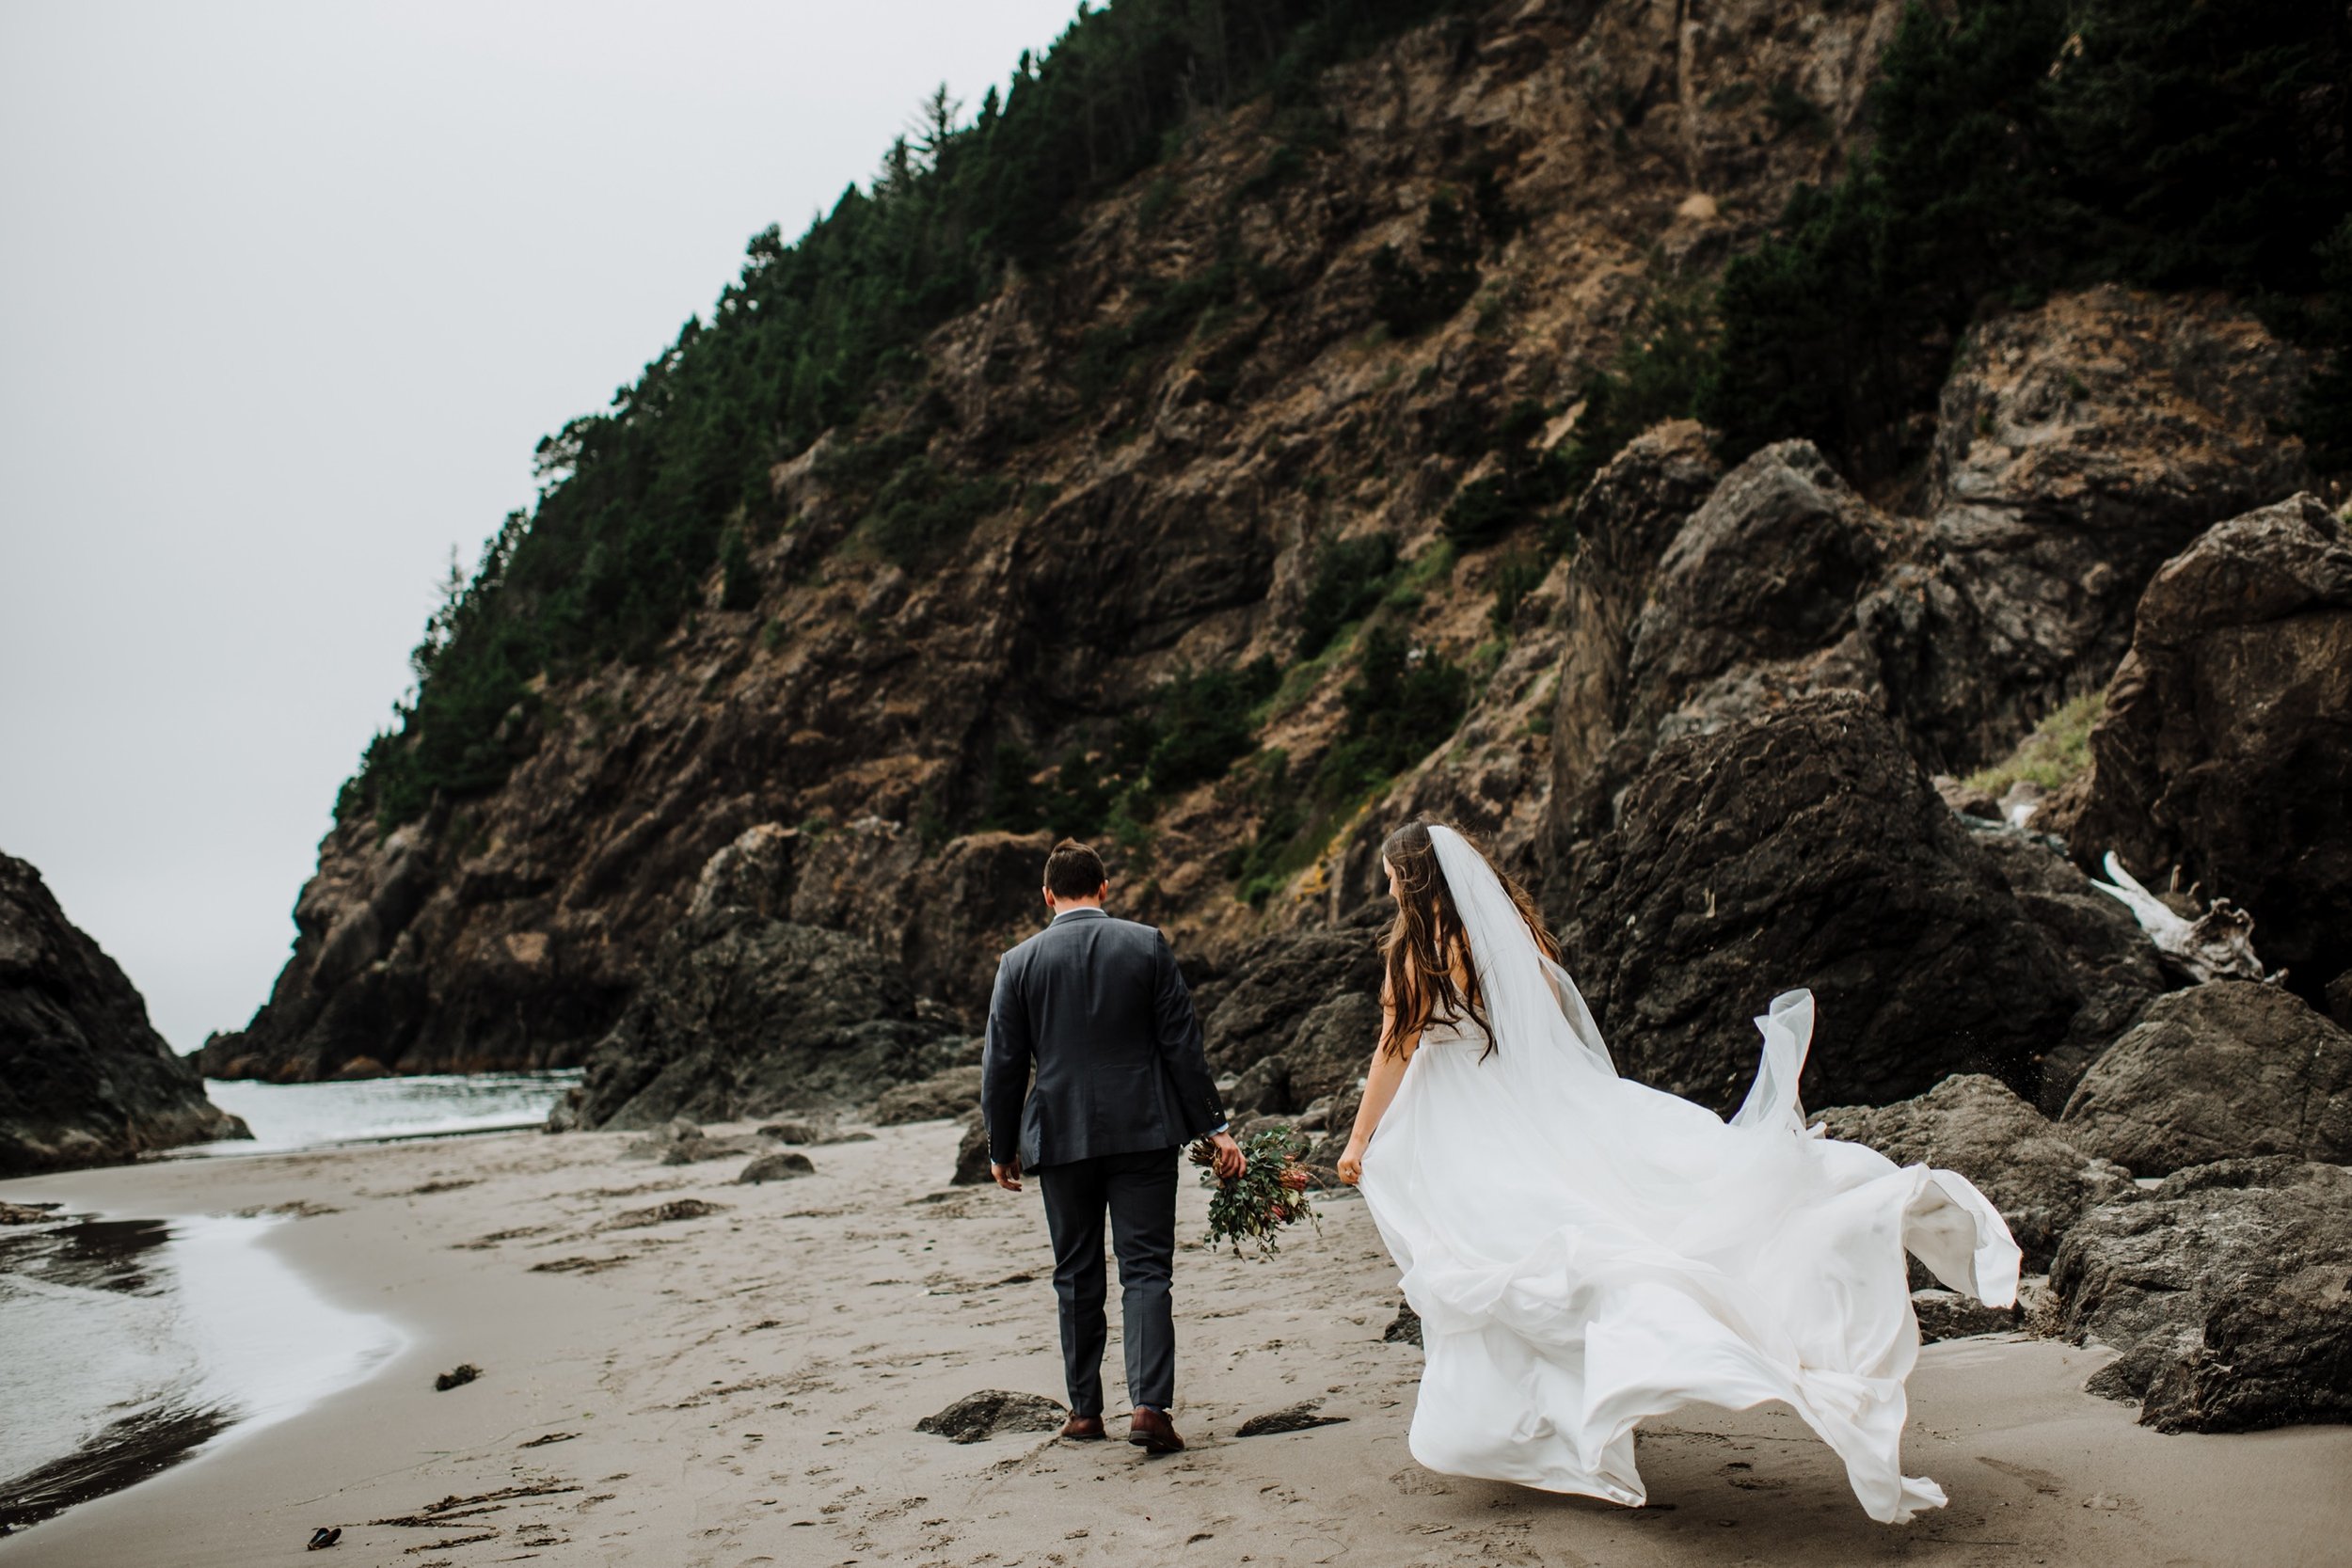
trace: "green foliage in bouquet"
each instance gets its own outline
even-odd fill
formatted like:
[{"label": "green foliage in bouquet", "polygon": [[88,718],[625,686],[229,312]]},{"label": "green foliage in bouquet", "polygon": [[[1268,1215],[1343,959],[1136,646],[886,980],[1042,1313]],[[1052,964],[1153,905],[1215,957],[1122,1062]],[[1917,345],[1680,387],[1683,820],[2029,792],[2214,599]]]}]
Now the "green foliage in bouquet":
[{"label": "green foliage in bouquet", "polygon": [[1304,1219],[1321,1227],[1307,1193],[1309,1173],[1292,1153],[1294,1134],[1286,1128],[1268,1128],[1238,1139],[1248,1164],[1243,1176],[1229,1180],[1219,1178],[1213,1168],[1214,1148],[1206,1139],[1192,1145],[1188,1157],[1202,1167],[1201,1183],[1212,1190],[1206,1243],[1212,1248],[1230,1243],[1238,1257],[1246,1241],[1254,1245],[1262,1258],[1279,1253],[1279,1231]]}]

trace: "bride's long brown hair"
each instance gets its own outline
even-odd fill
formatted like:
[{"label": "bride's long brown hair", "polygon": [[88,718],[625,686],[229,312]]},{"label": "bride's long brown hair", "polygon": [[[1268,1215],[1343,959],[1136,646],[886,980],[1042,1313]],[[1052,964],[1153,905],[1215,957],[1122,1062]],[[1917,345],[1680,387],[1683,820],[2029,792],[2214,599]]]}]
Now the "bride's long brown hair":
[{"label": "bride's long brown hair", "polygon": [[[1466,930],[1436,854],[1428,820],[1415,820],[1395,831],[1383,844],[1380,856],[1395,875],[1398,915],[1382,943],[1390,1010],[1380,1049],[1395,1054],[1434,1020],[1454,1023],[1468,1016],[1488,1037],[1483,1059],[1496,1049]],[[1545,956],[1556,962],[1560,952],[1531,895],[1466,833],[1464,837],[1493,869]]]}]

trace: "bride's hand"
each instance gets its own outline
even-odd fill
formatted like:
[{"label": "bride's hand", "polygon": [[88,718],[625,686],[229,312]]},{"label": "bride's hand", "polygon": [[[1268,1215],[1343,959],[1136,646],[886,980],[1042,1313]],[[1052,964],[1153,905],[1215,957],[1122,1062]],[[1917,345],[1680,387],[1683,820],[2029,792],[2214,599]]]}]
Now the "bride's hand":
[{"label": "bride's hand", "polygon": [[1343,1182],[1352,1186],[1359,1183],[1362,1172],[1363,1145],[1351,1141],[1338,1159],[1336,1165],[1337,1174]]}]

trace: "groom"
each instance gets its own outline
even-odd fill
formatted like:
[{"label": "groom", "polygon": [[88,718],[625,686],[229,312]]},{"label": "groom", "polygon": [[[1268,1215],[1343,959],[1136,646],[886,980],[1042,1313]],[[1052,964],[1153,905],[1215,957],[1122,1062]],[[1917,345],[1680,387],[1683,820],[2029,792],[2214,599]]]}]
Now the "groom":
[{"label": "groom", "polygon": [[1102,860],[1090,847],[1065,839],[1048,855],[1042,890],[1052,923],[1002,958],[987,1022],[981,1097],[993,1174],[1000,1186],[1018,1193],[1025,1165],[1039,1179],[1056,1260],[1055,1276],[1071,1416],[1061,1434],[1080,1441],[1104,1438],[1101,1367],[1105,1345],[1104,1229],[1106,1210],[1120,1274],[1127,1388],[1134,1404],[1128,1441],[1155,1454],[1184,1448],[1168,1416],[1174,1383],[1174,1338],[1170,1295],[1179,1153],[1186,1142],[1213,1132],[1218,1175],[1239,1176],[1246,1162],[1227,1130],[1189,994],[1168,944],[1156,928],[1107,916],[1102,906],[1109,889]]}]

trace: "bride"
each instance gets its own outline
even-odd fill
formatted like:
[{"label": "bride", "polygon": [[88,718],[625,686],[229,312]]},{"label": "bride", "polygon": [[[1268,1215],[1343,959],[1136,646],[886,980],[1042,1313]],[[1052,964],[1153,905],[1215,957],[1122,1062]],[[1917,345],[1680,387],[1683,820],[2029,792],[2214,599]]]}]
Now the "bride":
[{"label": "bride", "polygon": [[1999,1214],[1967,1180],[1807,1132],[1796,1091],[1814,1021],[1810,992],[1779,995],[1762,1019],[1763,1061],[1743,1104],[1727,1123],[1701,1106],[1620,1077],[1531,899],[1451,827],[1413,822],[1382,847],[1398,916],[1385,943],[1384,1027],[1339,1174],[1360,1186],[1422,1323],[1427,1357],[1408,1442],[1429,1469],[1642,1504],[1632,1433],[1638,1421],[1693,1402],[1738,1408],[1784,1400],[1840,1455],[1865,1510],[1890,1524],[1947,1500],[1933,1481],[1900,1474],[1899,1449],[1918,1336],[1906,1284],[1905,1247],[1947,1284],[1997,1307],[2013,1300],[2021,1256]]}]

